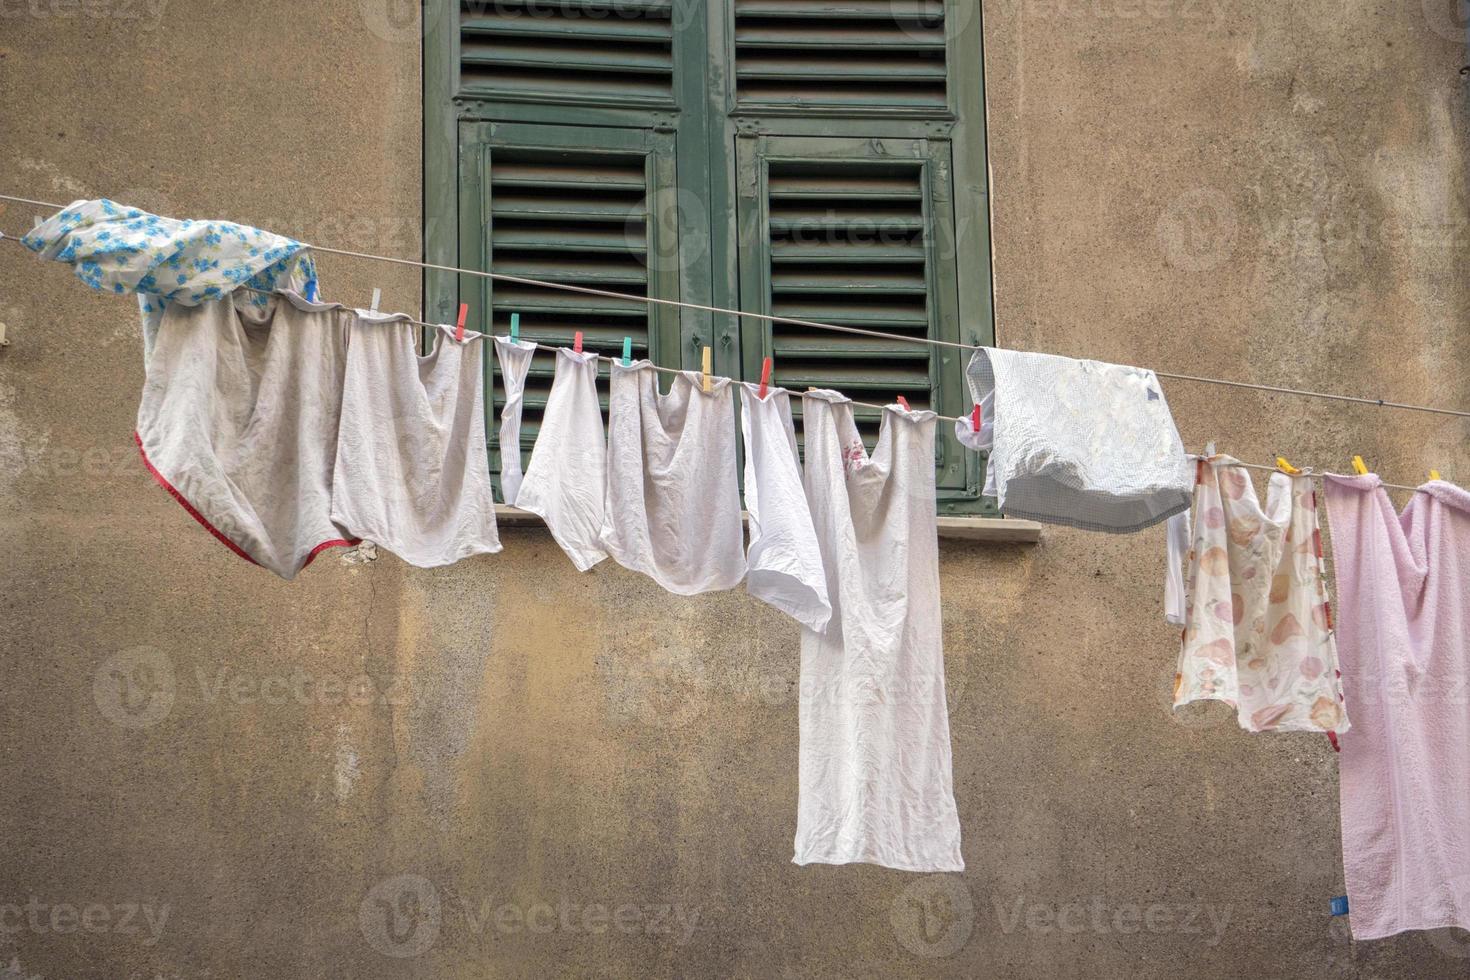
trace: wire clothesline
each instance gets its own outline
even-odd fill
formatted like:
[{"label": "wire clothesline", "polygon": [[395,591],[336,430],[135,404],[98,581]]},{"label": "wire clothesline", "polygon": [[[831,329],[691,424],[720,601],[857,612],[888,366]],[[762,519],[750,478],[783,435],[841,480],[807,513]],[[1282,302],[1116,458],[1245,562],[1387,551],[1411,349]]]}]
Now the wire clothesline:
[{"label": "wire clothesline", "polygon": [[[654,305],[661,305],[883,339],[968,350],[980,350],[980,346],[911,335],[899,334],[682,301],[637,295],[486,271],[355,251],[302,242],[303,247],[312,251],[436,271],[479,277],[491,280]],[[1323,392],[1158,371],[1154,371],[1155,376],[1167,379],[1368,405],[1378,407],[1470,418],[1470,411],[1404,403],[1383,399]],[[1,194],[0,200],[59,210],[66,205]],[[401,316],[396,321],[432,328],[445,326]],[[1242,467],[1271,472],[1279,468],[1236,461]],[[650,364],[651,368],[661,373],[680,374],[682,370]],[[1384,482],[1384,487],[1415,492],[1420,488]],[[848,399],[853,405],[882,410],[885,406]],[[555,352],[555,347],[524,340],[542,351]],[[598,354],[599,361],[618,362],[619,358]],[[0,238],[20,242],[17,236],[0,232]],[[961,419],[936,413],[938,418],[953,422]]]},{"label": "wire clothesline", "polygon": [[[304,243],[304,247],[313,251],[437,271],[480,277],[492,280],[653,305],[668,306],[890,340],[977,351],[981,346],[931,338],[892,333],[682,301],[636,295],[485,271]],[[1470,411],[1404,403],[1384,399],[1322,392],[1159,371],[1153,371],[1160,378],[1371,405],[1381,407],[1470,418]],[[66,205],[0,194],[1,200],[61,210]]]}]

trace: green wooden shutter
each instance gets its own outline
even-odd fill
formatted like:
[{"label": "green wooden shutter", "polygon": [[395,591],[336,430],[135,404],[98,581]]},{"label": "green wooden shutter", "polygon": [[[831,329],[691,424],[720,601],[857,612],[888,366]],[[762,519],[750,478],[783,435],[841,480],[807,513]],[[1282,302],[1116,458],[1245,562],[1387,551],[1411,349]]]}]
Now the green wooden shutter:
[{"label": "green wooden shutter", "polygon": [[673,106],[673,3],[666,0],[464,0],[459,5],[459,94],[470,97],[507,98],[541,102]]},{"label": "green wooden shutter", "polygon": [[[467,168],[460,225],[467,233],[460,250],[480,267],[501,273],[637,296],[677,294],[677,226],[662,216],[675,189],[673,135],[646,130],[489,123],[466,127],[460,158]],[[623,337],[632,337],[635,355],[662,362],[678,352],[679,320],[673,308],[475,278],[463,284],[461,295],[477,295],[476,309],[490,310],[490,322],[480,326],[497,334],[508,334],[511,314],[520,313],[522,338],[570,347],[576,332],[583,332],[585,348],[607,354],[621,353]],[[521,451],[527,455],[536,436],[554,371],[553,357],[538,355],[533,361],[526,392]],[[487,403],[487,431],[498,470],[498,418],[505,390],[497,382]],[[487,348],[487,381],[495,372],[494,356]]]},{"label": "green wooden shutter", "polygon": [[944,110],[947,105],[945,6],[943,0],[734,0],[736,84],[737,102],[744,107],[771,107],[788,110],[825,106]]},{"label": "green wooden shutter", "polygon": [[[919,338],[959,339],[949,142],[941,140],[758,136],[737,139],[742,309]],[[884,405],[903,394],[912,406],[957,414],[966,401],[957,369],[962,352],[891,339],[874,338],[763,321],[746,331],[748,373],[753,373],[764,356],[773,356],[775,382],[796,392],[811,387],[833,387],[858,400]],[[966,459],[952,440],[941,437],[935,452],[940,487],[965,491],[971,481]],[[866,442],[875,440],[880,410],[858,407],[855,411]]]},{"label": "green wooden shutter", "polygon": [[[723,307],[739,307],[973,343],[992,340],[979,0],[455,0],[426,0],[425,92],[426,252],[431,261]],[[488,285],[480,278],[430,272],[425,279],[430,316],[444,320],[464,298],[477,328],[505,332],[511,312],[521,312],[525,336],[565,344],[578,328],[596,348],[615,353],[624,334],[662,365],[692,367],[708,343],[718,372],[757,378],[763,355],[774,354],[778,381],[792,388],[826,384],[878,403],[900,394],[951,416],[968,412],[961,351],[771,325],[724,315]],[[980,462],[957,446],[945,423],[936,454],[941,512],[979,510]],[[528,396],[523,451],[534,440],[553,365],[538,357]],[[501,392],[493,383],[487,430],[494,439]],[[498,382],[491,355],[486,376]]]}]

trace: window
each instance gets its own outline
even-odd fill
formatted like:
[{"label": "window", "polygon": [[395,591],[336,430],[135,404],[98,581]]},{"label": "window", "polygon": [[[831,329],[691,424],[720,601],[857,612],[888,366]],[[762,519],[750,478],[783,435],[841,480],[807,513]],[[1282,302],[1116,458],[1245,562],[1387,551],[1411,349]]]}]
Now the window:
[{"label": "window", "polygon": [[[462,0],[426,0],[425,84],[426,242],[430,261],[607,290],[968,343],[991,342],[992,328],[979,0]],[[774,381],[795,391],[830,385],[861,401],[886,402],[901,393],[914,405],[957,416],[968,411],[962,351],[605,298],[432,273],[425,280],[431,315],[447,321],[463,299],[480,329],[505,333],[512,313],[521,314],[523,336],[561,345],[582,330],[587,347],[615,355],[630,336],[636,352],[665,365],[698,368],[703,346],[713,347],[716,373],[756,379],[764,356],[774,357]],[[981,466],[942,423],[935,453],[941,513],[980,512]],[[553,360],[537,358],[528,385],[522,452],[529,452],[550,384]],[[866,438],[876,437],[877,410],[858,409]]]}]

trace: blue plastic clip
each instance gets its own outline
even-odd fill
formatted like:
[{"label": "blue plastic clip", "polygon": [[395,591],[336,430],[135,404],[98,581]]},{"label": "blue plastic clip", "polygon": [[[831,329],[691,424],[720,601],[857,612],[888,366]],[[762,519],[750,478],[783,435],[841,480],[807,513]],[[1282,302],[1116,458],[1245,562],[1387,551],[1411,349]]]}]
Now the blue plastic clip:
[{"label": "blue plastic clip", "polygon": [[632,341],[631,336],[625,336],[623,346],[622,361],[622,365],[626,367],[631,365]]},{"label": "blue plastic clip", "polygon": [[1331,899],[1330,904],[1331,914],[1335,917],[1349,914],[1349,904],[1348,897],[1344,895],[1335,897]]},{"label": "blue plastic clip", "polygon": [[511,314],[510,333],[510,338],[513,343],[519,342],[520,324],[520,315],[516,313]]}]

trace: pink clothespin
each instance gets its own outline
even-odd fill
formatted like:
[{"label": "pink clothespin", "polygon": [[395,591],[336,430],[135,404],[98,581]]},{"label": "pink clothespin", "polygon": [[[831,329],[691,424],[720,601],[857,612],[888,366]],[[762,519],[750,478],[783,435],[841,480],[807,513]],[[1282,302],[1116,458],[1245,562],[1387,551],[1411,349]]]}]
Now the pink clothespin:
[{"label": "pink clothespin", "polygon": [[771,357],[766,357],[763,361],[761,377],[758,398],[763,400],[767,395],[769,383],[772,371],[773,362]]},{"label": "pink clothespin", "polygon": [[463,342],[465,331],[465,326],[468,310],[468,305],[462,303],[459,308],[455,334],[456,341]]},{"label": "pink clothespin", "polygon": [[897,395],[897,403],[906,411],[911,411],[909,404],[904,395]]},{"label": "pink clothespin", "polygon": [[971,418],[972,424],[972,431],[976,433],[980,432],[982,425],[982,409],[980,405],[976,404],[973,409]]},{"label": "pink clothespin", "polygon": [[574,351],[580,354],[583,350],[583,332],[577,331],[574,337]]}]

